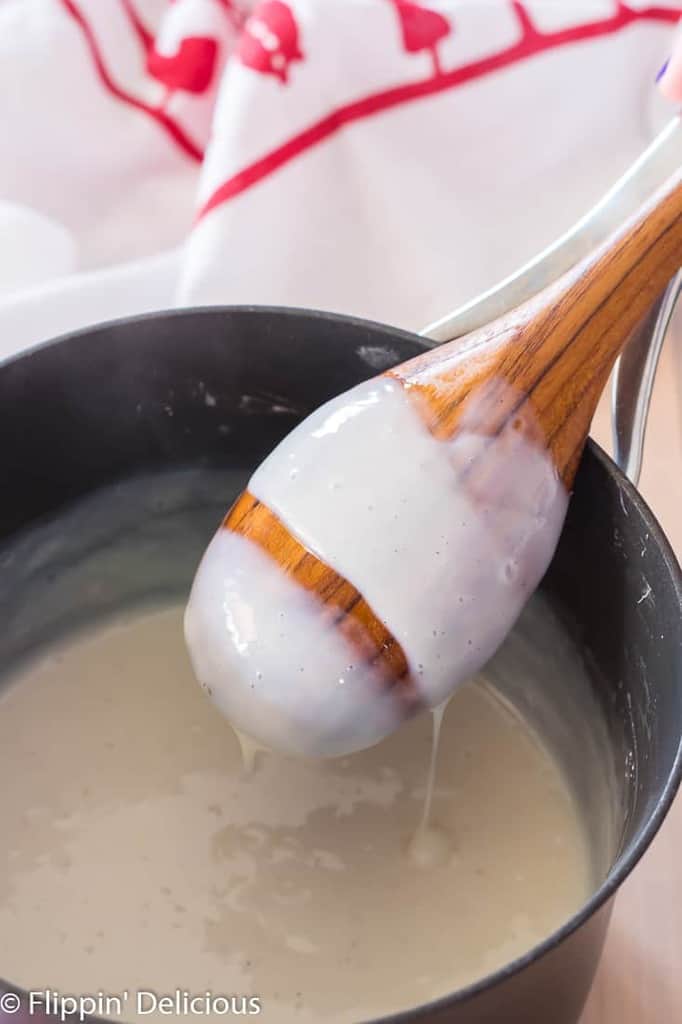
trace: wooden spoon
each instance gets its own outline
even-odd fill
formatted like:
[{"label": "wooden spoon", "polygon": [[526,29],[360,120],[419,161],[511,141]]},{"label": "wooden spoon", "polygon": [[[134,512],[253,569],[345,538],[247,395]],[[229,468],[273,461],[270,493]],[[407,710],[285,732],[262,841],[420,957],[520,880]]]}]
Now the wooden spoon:
[{"label": "wooden spoon", "polygon": [[[593,254],[536,297],[490,325],[393,368],[387,375],[400,382],[416,405],[429,430],[439,439],[452,438],[474,395],[479,397],[494,382],[493,399],[487,404],[484,431],[492,440],[510,426],[523,430],[531,419],[535,427],[534,441],[545,445],[567,490],[571,489],[596,406],[616,359],[630,334],[682,264],[682,171],[678,170],[639,212]],[[405,701],[407,714],[421,703],[402,648],[355,587],[296,540],[273,512],[246,491],[236,500],[222,526],[248,538],[278,563],[284,573],[318,597],[321,605],[332,610],[336,625]]]}]

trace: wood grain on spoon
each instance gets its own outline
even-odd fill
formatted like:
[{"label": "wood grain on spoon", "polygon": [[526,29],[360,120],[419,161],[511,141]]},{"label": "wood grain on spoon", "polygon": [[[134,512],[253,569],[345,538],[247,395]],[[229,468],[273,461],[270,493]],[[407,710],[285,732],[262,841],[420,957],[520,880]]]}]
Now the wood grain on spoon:
[{"label": "wood grain on spoon", "polygon": [[[476,404],[476,431],[494,438],[509,429],[531,430],[533,442],[546,447],[567,490],[572,486],[594,411],[615,361],[630,334],[682,263],[682,172],[678,171],[621,229],[589,257],[529,302],[474,333],[429,351],[393,369],[386,374],[402,384],[428,429],[439,439],[451,439]],[[236,501],[224,520],[224,527],[251,540],[279,564],[285,574],[320,600],[320,613],[329,615],[360,657],[376,666],[382,680],[400,696],[407,714],[420,708],[420,699],[403,649],[354,586],[300,543],[274,513],[247,491]]]},{"label": "wood grain on spoon", "polygon": [[375,666],[379,677],[400,699],[406,716],[415,712],[423,705],[410,674],[406,657],[400,645],[356,588],[298,541],[276,515],[246,490],[232,506],[222,526],[248,538],[276,560],[283,572],[321,600],[321,613],[327,614],[353,647],[357,657]]}]

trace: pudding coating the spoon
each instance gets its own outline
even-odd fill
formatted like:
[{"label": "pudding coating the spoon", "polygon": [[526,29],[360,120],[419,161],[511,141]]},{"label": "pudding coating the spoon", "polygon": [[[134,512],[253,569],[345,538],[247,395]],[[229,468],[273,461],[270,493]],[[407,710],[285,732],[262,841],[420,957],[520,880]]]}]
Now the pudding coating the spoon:
[{"label": "pudding coating the spoon", "polygon": [[392,377],[380,377],[362,384],[324,405],[296,428],[258,468],[208,548],[196,576],[185,619],[186,638],[196,675],[213,700],[239,730],[275,749],[311,756],[337,756],[372,745],[420,709],[437,706],[484,664],[501,643],[551,561],[565,515],[568,495],[539,437],[527,402],[494,437],[482,432],[491,404],[500,400],[502,387],[489,385],[468,404],[453,437],[440,441],[429,431],[409,390]]}]

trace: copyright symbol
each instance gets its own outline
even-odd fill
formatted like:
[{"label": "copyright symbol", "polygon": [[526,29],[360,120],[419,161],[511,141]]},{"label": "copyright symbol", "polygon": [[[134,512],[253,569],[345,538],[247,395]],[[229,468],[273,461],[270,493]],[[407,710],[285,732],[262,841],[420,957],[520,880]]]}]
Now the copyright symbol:
[{"label": "copyright symbol", "polygon": [[14,1014],[18,1012],[20,1008],[20,998],[17,994],[9,992],[0,996],[0,1011],[9,1014]]}]

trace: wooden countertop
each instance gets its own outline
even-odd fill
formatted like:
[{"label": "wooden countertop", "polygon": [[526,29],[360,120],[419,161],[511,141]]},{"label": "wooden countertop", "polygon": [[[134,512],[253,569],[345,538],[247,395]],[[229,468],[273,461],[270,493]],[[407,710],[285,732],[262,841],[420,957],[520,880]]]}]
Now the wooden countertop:
[{"label": "wooden countertop", "polygon": [[[581,1024],[677,1024],[682,1021],[682,793],[676,801],[659,835],[618,896],[603,958]],[[676,316],[673,343],[667,341],[657,380],[645,451],[644,466],[640,489],[665,530],[678,555],[682,559],[682,370],[682,312],[681,308]],[[608,403],[603,401],[594,423],[593,434],[603,446],[609,448]]]}]

